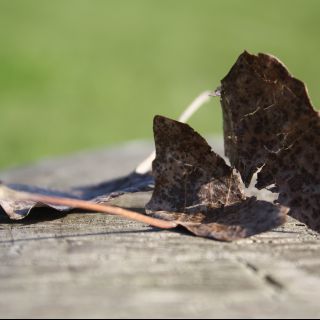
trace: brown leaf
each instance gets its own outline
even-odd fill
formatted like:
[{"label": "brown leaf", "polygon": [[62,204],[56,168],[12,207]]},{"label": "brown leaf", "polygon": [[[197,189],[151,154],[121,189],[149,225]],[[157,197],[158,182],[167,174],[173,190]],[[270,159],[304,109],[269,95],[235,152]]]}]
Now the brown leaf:
[{"label": "brown leaf", "polygon": [[316,114],[309,99],[305,85],[300,81],[291,76],[283,64],[273,56],[264,54],[254,55],[244,52],[238,59],[228,74],[221,82],[221,102],[223,111],[224,127],[225,151],[232,165],[239,170],[244,182],[248,186],[254,173],[265,163],[266,159],[270,153],[275,153],[291,145],[294,140],[292,133],[301,126],[301,122],[305,121]]},{"label": "brown leaf", "polygon": [[274,57],[264,54],[254,55],[244,52],[238,59],[227,76],[222,80],[221,99],[224,117],[224,129],[226,153],[230,158],[230,163],[239,170],[246,184],[250,183],[253,173],[262,167],[261,171],[258,175],[257,187],[261,189],[276,184],[272,189],[280,193],[278,202],[283,205],[288,206],[292,209],[289,214],[316,230],[320,231],[320,158],[319,154],[320,146],[320,121],[319,114],[314,110],[307,93],[304,83],[292,76],[281,62]]},{"label": "brown leaf", "polygon": [[156,158],[153,164],[153,172],[155,179],[155,188],[152,198],[146,207],[146,212],[155,216],[155,217],[176,222],[196,235],[229,241],[252,235],[269,230],[284,223],[287,212],[286,208],[252,198],[247,199],[243,194],[239,177],[225,162],[220,156],[213,152],[205,140],[188,125],[164,117],[158,116],[154,120],[154,130],[156,149]]}]

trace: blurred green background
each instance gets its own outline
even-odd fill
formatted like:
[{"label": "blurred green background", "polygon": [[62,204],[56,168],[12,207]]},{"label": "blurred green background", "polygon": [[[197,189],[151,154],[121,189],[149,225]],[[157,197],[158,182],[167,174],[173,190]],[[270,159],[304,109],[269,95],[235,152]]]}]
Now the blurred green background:
[{"label": "blurred green background", "polygon": [[[129,139],[152,138],[152,118],[156,113],[176,118],[195,96],[205,89],[214,89],[242,51],[271,53],[279,57],[295,75],[306,82],[315,105],[320,105],[320,93],[318,89],[320,74],[320,63],[318,57],[320,46],[320,1],[248,0],[220,1],[206,0],[0,0],[0,162],[0,168],[26,163],[39,158],[68,153],[81,149],[101,147]],[[197,113],[191,123],[200,133],[221,133],[221,115],[218,98]]]}]

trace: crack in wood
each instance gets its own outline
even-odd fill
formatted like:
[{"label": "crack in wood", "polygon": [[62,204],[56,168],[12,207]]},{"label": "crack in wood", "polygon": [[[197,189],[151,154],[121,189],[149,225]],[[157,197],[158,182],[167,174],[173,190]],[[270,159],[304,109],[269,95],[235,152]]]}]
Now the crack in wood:
[{"label": "crack in wood", "polygon": [[281,293],[286,290],[286,288],[283,283],[282,283],[276,279],[275,278],[274,276],[269,273],[265,272],[255,265],[250,262],[249,262],[242,258],[238,258],[237,260],[246,268],[249,270],[258,277],[270,288],[278,293]]}]

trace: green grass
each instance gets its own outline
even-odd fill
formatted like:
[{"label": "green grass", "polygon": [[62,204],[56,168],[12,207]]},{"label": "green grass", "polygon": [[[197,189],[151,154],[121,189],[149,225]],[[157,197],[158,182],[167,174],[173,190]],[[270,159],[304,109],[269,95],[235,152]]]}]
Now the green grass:
[{"label": "green grass", "polygon": [[[315,105],[320,105],[320,63],[318,57],[320,49],[319,33],[320,23],[320,1],[242,0],[229,1],[197,0],[83,0],[0,0],[0,147],[1,151],[0,168],[21,164],[40,158],[72,152],[79,149],[92,148],[113,144],[126,140],[152,137],[152,118],[156,113],[175,118],[194,97],[204,89],[212,89],[219,85],[220,79],[226,74],[238,55],[245,49],[251,52],[267,52],[278,56],[295,75],[306,82]],[[202,133],[221,133],[221,112],[217,99],[202,110],[190,123]]]}]

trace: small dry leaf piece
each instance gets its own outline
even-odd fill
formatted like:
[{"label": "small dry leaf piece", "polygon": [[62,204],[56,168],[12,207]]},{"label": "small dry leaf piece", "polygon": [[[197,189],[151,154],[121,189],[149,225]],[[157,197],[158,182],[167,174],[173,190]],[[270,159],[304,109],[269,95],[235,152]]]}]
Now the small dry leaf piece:
[{"label": "small dry leaf piece", "polygon": [[272,56],[264,54],[254,55],[244,52],[238,59],[227,75],[221,82],[221,103],[223,111],[225,152],[233,166],[238,169],[244,182],[248,186],[254,173],[264,164],[269,154],[277,152],[290,146],[294,141],[293,133],[298,129],[302,120],[316,115],[309,98],[304,83],[293,77],[279,60]]},{"label": "small dry leaf piece", "polygon": [[278,202],[291,208],[289,214],[316,231],[320,231],[320,116],[312,116],[306,121],[301,121],[300,126],[296,128],[295,132],[291,134],[294,141],[289,147],[269,156],[264,167],[258,175],[257,187],[261,189],[274,184],[276,189],[279,193]]},{"label": "small dry leaf piece", "polygon": [[146,208],[147,213],[161,219],[173,221],[198,236],[230,241],[249,236],[271,229],[285,223],[287,208],[274,205],[264,201],[258,201],[254,198],[246,199],[242,191],[239,176],[225,162],[220,156],[213,152],[205,140],[188,125],[164,117],[158,116],[154,120],[154,129],[156,149],[156,158],[153,164],[153,173],[155,177],[155,189],[152,197]]}]

